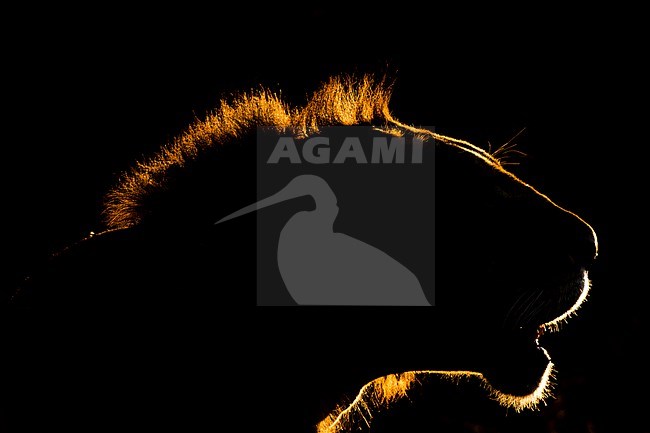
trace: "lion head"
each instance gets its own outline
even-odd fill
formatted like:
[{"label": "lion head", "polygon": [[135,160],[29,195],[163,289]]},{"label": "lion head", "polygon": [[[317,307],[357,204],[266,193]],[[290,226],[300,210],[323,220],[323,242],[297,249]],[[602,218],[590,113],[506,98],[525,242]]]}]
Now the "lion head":
[{"label": "lion head", "polygon": [[[225,102],[154,155],[138,162],[105,197],[106,229],[57,255],[15,296],[15,304],[56,310],[67,317],[84,317],[90,329],[101,328],[100,338],[87,344],[106,344],[119,353],[129,353],[138,365],[152,361],[165,375],[145,375],[148,386],[138,387],[147,414],[166,413],[177,421],[188,417],[253,416],[259,427],[277,424],[289,432],[317,427],[320,432],[347,431],[367,424],[375,412],[404,396],[413,385],[439,379],[462,379],[485,389],[485,394],[516,410],[534,407],[547,396],[554,368],[550,355],[540,344],[541,334],[555,330],[582,305],[589,292],[588,268],[598,252],[596,236],[589,223],[508,171],[503,160],[509,147],[493,152],[427,128],[412,126],[395,119],[389,109],[391,86],[370,77],[334,77],[313,94],[301,108],[287,104],[278,94],[265,90],[252,91]],[[215,222],[256,202],[256,136],[259,127],[293,138],[298,146],[333,126],[369,125],[374,136],[416,138],[424,142],[424,152],[435,152],[435,216],[418,212],[417,201],[399,201],[406,191],[391,187],[391,177],[362,174],[344,186],[365,199],[340,203],[337,219],[347,232],[361,238],[385,239],[380,245],[420,277],[429,307],[351,307],[255,308],[255,285],[287,297],[279,272],[256,276],[255,261],[275,258],[257,254],[256,218],[274,218],[281,222],[315,205],[305,197],[215,226]],[[85,373],[68,369],[67,384],[93,381],[90,393],[102,401],[117,391],[126,401],[134,398],[130,390],[140,370],[97,358]],[[415,246],[427,240],[414,228],[435,225],[435,260],[417,255]],[[200,383],[205,392],[226,395],[225,403],[213,408],[190,389]],[[382,221],[382,235],[363,221]],[[110,381],[88,372],[112,370]],[[396,212],[388,213],[385,203],[404,203]],[[67,354],[72,358],[81,348],[70,345]],[[146,344],[135,344],[147,328]],[[422,276],[435,266],[435,279]]]}]

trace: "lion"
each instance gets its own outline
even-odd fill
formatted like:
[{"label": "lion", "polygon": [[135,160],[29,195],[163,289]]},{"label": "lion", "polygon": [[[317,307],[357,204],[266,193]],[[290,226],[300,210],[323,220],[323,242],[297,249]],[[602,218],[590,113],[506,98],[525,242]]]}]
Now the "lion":
[{"label": "lion", "polygon": [[[51,427],[86,422],[97,424],[163,425],[167,428],[219,426],[226,418],[247,424],[253,432],[276,428],[282,431],[330,433],[371,428],[373,417],[420,386],[426,391],[442,380],[477,389],[505,407],[520,411],[536,407],[550,396],[555,367],[542,342],[543,333],[556,331],[587,299],[591,283],[587,271],[599,251],[595,230],[583,219],[509,172],[504,161],[509,145],[494,153],[465,141],[398,121],[389,108],[392,87],[384,78],[333,76],[300,107],[290,106],[277,94],[262,88],[221,102],[219,108],[151,156],[138,161],[105,196],[104,217],[106,227],[58,254],[21,286],[12,300],[15,311],[56,312],[56,319],[32,336],[32,350],[42,355],[56,343],[57,353],[44,368],[26,355],[15,360],[17,375],[43,391],[38,403],[31,402],[30,423]],[[387,137],[418,137],[435,155],[435,298],[425,302],[433,307],[323,307],[295,308],[255,307],[256,218],[253,214],[215,225],[222,218],[256,202],[255,141],[258,127],[294,137],[298,144],[330,127],[364,125]],[[388,227],[399,233],[389,244],[401,260],[420,270],[432,264],[408,251],[420,240],[408,229],[428,222],[413,209],[405,209]],[[273,211],[280,222],[313,205],[307,197],[287,202]],[[345,208],[363,218],[382,218],[380,207],[347,203]],[[280,277],[269,275],[261,282],[270,290],[283,291]],[[366,191],[369,185],[362,177],[354,187]],[[63,400],[53,391],[61,387],[68,390]],[[75,322],[75,332],[62,323]]]}]

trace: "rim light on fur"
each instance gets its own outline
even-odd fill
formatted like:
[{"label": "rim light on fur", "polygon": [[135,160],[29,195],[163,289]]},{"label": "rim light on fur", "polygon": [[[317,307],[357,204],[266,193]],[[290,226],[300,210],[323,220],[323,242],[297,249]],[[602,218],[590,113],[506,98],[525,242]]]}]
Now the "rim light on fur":
[{"label": "rim light on fur", "polygon": [[[391,95],[391,88],[386,81],[364,76],[359,78],[351,77],[333,77],[313,94],[304,107],[289,107],[277,94],[264,89],[241,95],[231,101],[222,101],[219,108],[203,120],[199,120],[186,131],[151,157],[141,161],[127,173],[123,174],[119,183],[106,195],[103,213],[105,222],[109,229],[124,229],[140,224],[146,219],[145,204],[148,198],[166,191],[173,173],[191,166],[208,154],[207,150],[237,142],[247,133],[260,126],[291,134],[298,138],[305,138],[328,126],[370,124],[392,135],[412,134],[463,150],[482,160],[545,199],[554,206],[580,220],[591,229],[597,253],[598,243],[595,231],[580,216],[555,204],[552,200],[505,169],[498,156],[467,142],[403,124],[392,117],[388,107]],[[518,411],[535,408],[551,395],[554,366],[545,350],[541,346],[549,362],[535,390],[527,396],[517,396],[503,393],[490,384],[481,373],[468,371],[413,371],[378,378],[364,385],[351,403],[327,416],[318,426],[318,433],[333,433],[353,430],[369,425],[374,413],[405,396],[411,387],[428,379],[463,380],[474,381],[487,390],[490,396],[504,406]],[[578,310],[589,294],[590,283],[585,271],[582,293],[576,303],[565,313],[542,326],[544,330],[555,330]]]}]

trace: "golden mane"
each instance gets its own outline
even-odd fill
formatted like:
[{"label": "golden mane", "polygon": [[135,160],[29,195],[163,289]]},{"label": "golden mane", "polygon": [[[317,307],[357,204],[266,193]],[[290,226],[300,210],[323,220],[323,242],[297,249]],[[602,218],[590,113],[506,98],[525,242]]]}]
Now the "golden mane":
[{"label": "golden mane", "polygon": [[120,229],[137,225],[142,221],[146,198],[165,189],[172,171],[185,168],[200,159],[208,150],[236,141],[258,127],[265,127],[301,138],[307,137],[328,126],[373,125],[394,134],[412,133],[462,148],[494,165],[500,165],[497,159],[484,150],[466,142],[408,126],[397,121],[391,114],[388,106],[390,101],[392,90],[386,79],[377,79],[368,75],[360,77],[345,76],[332,78],[313,93],[304,107],[294,108],[282,101],[278,94],[262,89],[242,94],[230,101],[222,100],[218,108],[203,120],[198,120],[183,133],[152,156],[137,163],[134,168],[122,175],[120,181],[105,197],[103,213],[105,223],[109,229]]},{"label": "golden mane", "polygon": [[314,94],[302,109],[291,108],[274,93],[265,89],[241,95],[230,102],[222,101],[219,107],[204,120],[197,121],[182,134],[151,157],[137,163],[135,167],[123,175],[118,185],[107,194],[104,209],[105,222],[110,229],[126,228],[138,224],[142,218],[143,199],[155,191],[164,189],[170,170],[185,167],[201,157],[207,149],[228,143],[259,126],[270,128],[299,137],[305,137],[316,132],[324,126],[341,125],[376,124],[383,125],[396,124],[389,113],[388,104],[391,94],[391,89],[384,80],[376,80],[368,75],[358,79],[351,77],[333,77]]}]

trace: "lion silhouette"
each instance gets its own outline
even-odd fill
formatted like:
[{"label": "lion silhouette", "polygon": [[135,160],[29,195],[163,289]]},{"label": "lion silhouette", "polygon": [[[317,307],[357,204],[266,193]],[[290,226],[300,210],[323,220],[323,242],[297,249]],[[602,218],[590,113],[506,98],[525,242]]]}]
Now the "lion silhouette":
[{"label": "lion silhouette", "polygon": [[[373,416],[404,396],[413,388],[452,378],[517,411],[534,407],[547,397],[555,367],[539,340],[544,332],[553,331],[579,308],[589,293],[588,268],[597,255],[596,233],[584,220],[506,170],[498,152],[493,154],[471,143],[397,121],[389,110],[391,87],[383,80],[367,77],[332,77],[300,107],[289,105],[273,92],[259,89],[222,102],[219,108],[153,155],[138,162],[105,197],[105,229],[56,255],[19,289],[13,299],[13,310],[55,314],[48,326],[29,331],[30,351],[14,353],[14,390],[29,382],[35,392],[19,400],[29,407],[29,417],[16,415],[16,420],[40,426],[140,426],[190,429],[220,427],[229,420],[255,430],[338,432],[369,428]],[[255,178],[255,139],[258,126],[294,136],[298,143],[330,126],[365,125],[386,136],[420,137],[436,154],[435,193],[435,307],[321,307],[277,308],[255,307],[256,259],[255,214],[214,226],[214,222],[257,201]],[[386,222],[392,250],[417,270],[433,264],[408,252],[419,239],[412,228],[426,223],[415,209],[404,209],[396,221]],[[269,208],[284,224],[291,215],[314,207],[307,197]],[[350,224],[362,232],[364,218],[381,219],[382,209],[369,201],[348,207],[359,218]],[[260,281],[272,290],[282,290],[279,272]],[[391,190],[389,178],[381,186],[389,197],[397,198],[405,192]],[[354,186],[362,191],[374,188],[361,176]]]}]

